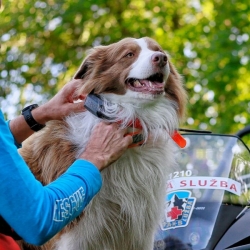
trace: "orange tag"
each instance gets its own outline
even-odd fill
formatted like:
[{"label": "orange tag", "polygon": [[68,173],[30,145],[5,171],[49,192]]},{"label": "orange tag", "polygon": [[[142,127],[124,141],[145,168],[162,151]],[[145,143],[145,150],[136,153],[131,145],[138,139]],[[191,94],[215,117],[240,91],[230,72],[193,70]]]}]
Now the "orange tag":
[{"label": "orange tag", "polygon": [[184,148],[186,146],[186,142],[187,143],[185,138],[179,133],[177,133],[179,132],[175,130],[173,135],[171,136],[172,138],[180,148]]}]

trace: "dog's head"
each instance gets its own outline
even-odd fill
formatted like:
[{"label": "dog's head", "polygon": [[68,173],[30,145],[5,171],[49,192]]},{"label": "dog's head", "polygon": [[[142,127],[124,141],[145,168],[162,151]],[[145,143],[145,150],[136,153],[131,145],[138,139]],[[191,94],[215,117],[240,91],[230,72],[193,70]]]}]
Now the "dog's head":
[{"label": "dog's head", "polygon": [[150,38],[146,37],[140,39],[126,38],[116,43],[106,46],[98,46],[92,49],[81,65],[74,77],[76,79],[84,79],[84,84],[80,90],[81,93],[88,94],[91,92],[98,94],[110,93],[118,95],[123,95],[129,99],[133,99],[137,102],[140,101],[144,102],[149,100],[156,99],[163,95],[172,100],[177,104],[179,117],[183,117],[186,100],[186,96],[180,76],[173,65],[169,60],[169,55],[165,53],[158,43]]}]

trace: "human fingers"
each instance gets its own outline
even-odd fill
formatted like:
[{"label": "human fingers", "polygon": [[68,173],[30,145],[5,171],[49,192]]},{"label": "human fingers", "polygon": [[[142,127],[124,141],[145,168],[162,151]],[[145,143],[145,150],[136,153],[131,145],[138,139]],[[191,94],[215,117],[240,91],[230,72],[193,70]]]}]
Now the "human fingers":
[{"label": "human fingers", "polygon": [[[117,134],[121,136],[119,137],[126,137],[127,139],[123,141],[127,144],[127,143],[131,144],[133,141],[133,139],[132,134],[129,133],[129,129],[128,127],[122,128],[121,128],[119,124],[112,122],[113,123],[109,122],[111,123],[107,123],[105,124],[109,124],[111,132],[114,134]],[[100,123],[100,126],[102,126],[102,123]]]},{"label": "human fingers", "polygon": [[83,102],[78,102],[76,103],[74,99],[78,97],[79,95],[80,99],[84,99],[83,95],[76,94],[79,88],[83,81],[78,79],[79,80],[74,79],[66,84],[64,86],[55,96],[41,107],[44,111],[46,121],[53,120],[60,120],[64,119],[64,117],[69,115],[73,113],[81,112],[86,110],[84,107]]},{"label": "human fingers", "polygon": [[112,123],[107,124],[107,123],[102,122],[97,124],[91,134],[89,142],[86,148],[81,157],[90,161],[96,165],[100,171],[107,167],[112,163],[118,159],[126,150],[128,146],[133,142],[131,136],[125,137],[123,136],[127,133],[127,129],[121,129],[118,124]]},{"label": "human fingers", "polygon": [[86,111],[86,108],[84,106],[84,102],[82,101],[80,101],[75,103],[69,104],[68,105],[67,110],[69,111],[65,112],[69,114],[72,113],[77,113]]},{"label": "human fingers", "polygon": [[131,134],[127,134],[127,132],[125,132],[124,140],[124,144],[127,148],[128,147],[132,144],[133,144],[133,136]]},{"label": "human fingers", "polygon": [[65,85],[62,89],[62,94],[65,98],[66,102],[70,102],[70,103],[74,102],[74,101],[79,99],[84,100],[85,97],[86,96],[80,93],[79,94],[79,89],[83,84],[83,80],[81,79],[73,79]]},{"label": "human fingers", "polygon": [[74,101],[81,100],[83,100],[81,101],[85,100],[87,95],[85,94],[75,94],[73,95],[73,99]]},{"label": "human fingers", "polygon": [[120,128],[118,124],[113,123],[106,127],[109,135],[109,137],[108,141],[104,136],[104,142],[106,142],[105,150],[106,150],[108,158],[107,157],[107,162],[106,166],[110,165],[110,164],[116,160],[125,152],[128,147],[133,141],[132,137],[131,135],[125,136],[127,134],[128,130],[127,128]]}]

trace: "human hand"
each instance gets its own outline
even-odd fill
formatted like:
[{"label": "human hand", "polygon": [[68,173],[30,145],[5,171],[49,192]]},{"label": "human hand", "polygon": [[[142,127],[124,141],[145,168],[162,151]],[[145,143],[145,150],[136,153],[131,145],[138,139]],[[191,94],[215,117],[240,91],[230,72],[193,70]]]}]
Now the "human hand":
[{"label": "human hand", "polygon": [[102,122],[97,124],[92,133],[89,142],[86,147],[85,151],[80,155],[80,158],[87,160],[93,163],[100,171],[107,167],[121,156],[132,142],[132,136],[130,135],[124,137],[125,134],[127,134],[127,128],[123,129],[119,128],[119,124],[113,123],[109,124]]},{"label": "human hand", "polygon": [[[84,107],[83,102],[74,103],[75,100],[84,100],[86,96],[77,94],[77,91],[84,82],[80,79],[74,79],[68,83],[47,103],[32,110],[32,115],[36,122],[40,124],[44,124],[50,120],[62,120],[66,116],[73,112],[78,112],[85,111]],[[10,121],[10,129],[15,139],[19,143],[21,143],[32,134],[34,131],[30,128],[22,115],[21,115]]]},{"label": "human hand", "polygon": [[83,103],[84,102],[80,102],[74,103],[74,101],[79,100],[84,100],[86,96],[82,95],[77,95],[77,91],[82,84],[83,84],[83,80],[79,79],[75,79],[64,85],[64,86],[52,99],[43,105],[32,111],[32,114],[34,118],[38,123],[43,124],[50,120],[61,120],[66,116],[71,114],[69,113],[75,113],[80,112],[85,110]]}]

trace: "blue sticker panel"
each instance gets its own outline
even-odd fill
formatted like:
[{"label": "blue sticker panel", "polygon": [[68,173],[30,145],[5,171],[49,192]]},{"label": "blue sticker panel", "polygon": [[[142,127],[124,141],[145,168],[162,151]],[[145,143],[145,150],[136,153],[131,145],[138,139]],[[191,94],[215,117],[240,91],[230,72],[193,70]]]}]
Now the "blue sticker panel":
[{"label": "blue sticker panel", "polygon": [[191,192],[186,190],[180,190],[173,192],[169,193],[166,195],[165,208],[164,217],[161,225],[161,229],[163,230],[167,230],[180,227],[186,227],[188,224],[193,211],[194,206],[196,201],[196,197],[191,197]]}]

